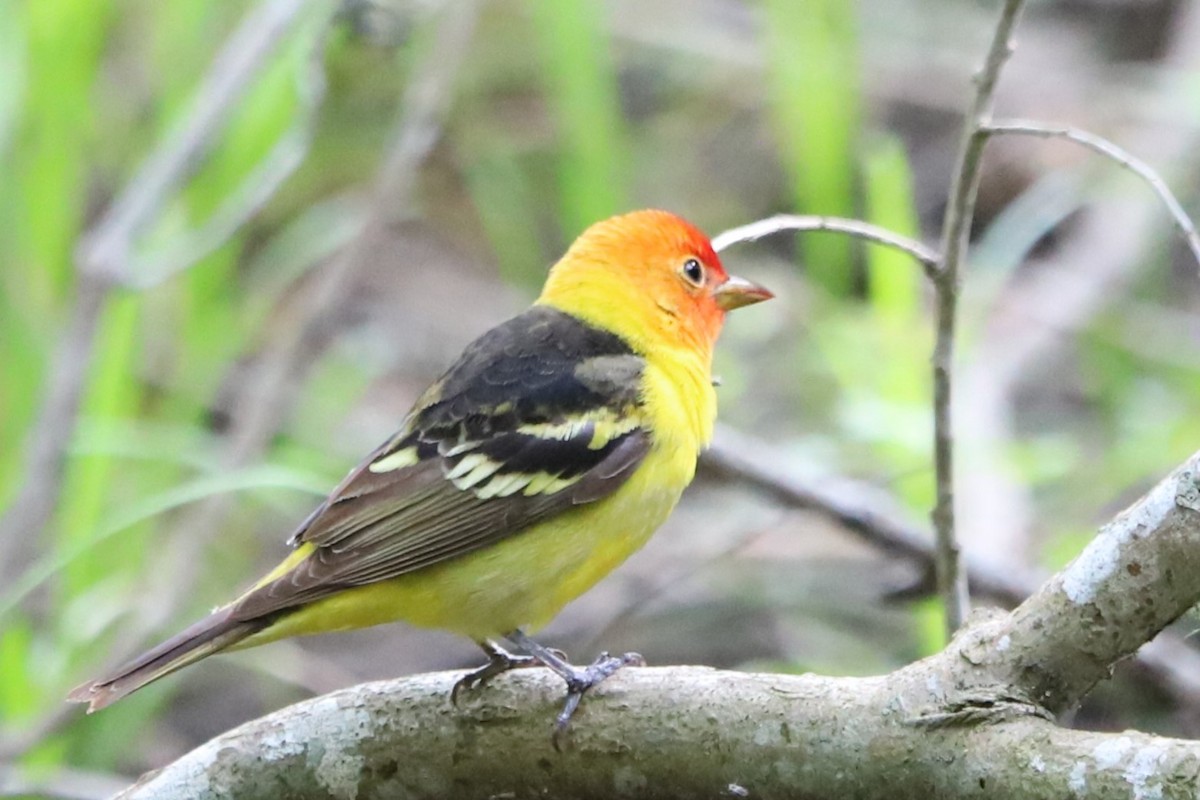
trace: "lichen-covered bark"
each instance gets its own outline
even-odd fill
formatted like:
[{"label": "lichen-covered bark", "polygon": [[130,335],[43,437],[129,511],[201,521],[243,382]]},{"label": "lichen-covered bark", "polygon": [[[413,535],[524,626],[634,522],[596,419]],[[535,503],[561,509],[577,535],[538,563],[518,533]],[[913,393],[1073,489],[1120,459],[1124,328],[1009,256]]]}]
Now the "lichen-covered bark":
[{"label": "lichen-covered bark", "polygon": [[558,753],[551,745],[549,724],[562,698],[562,682],[540,669],[506,675],[453,707],[447,697],[457,674],[441,673],[359,686],[292,706],[213,740],[126,791],[121,798],[280,798],[609,797],[964,798],[1132,798],[1148,800],[1200,796],[1200,744],[1137,733],[1103,734],[1060,729],[1052,715],[1074,705],[1110,668],[1200,599],[1200,453],[1104,528],[1079,558],[1012,613],[978,614],[943,652],[883,677],[850,678],[732,673],[693,667],[626,669],[589,696],[575,722],[570,746]]},{"label": "lichen-covered bark", "polygon": [[1177,787],[1195,794],[1200,752],[1194,744],[1131,733],[1118,736],[1064,730],[1041,718],[1021,716],[987,725],[985,717],[943,726],[922,722],[923,702],[943,692],[924,663],[883,678],[851,679],[731,673],[697,668],[629,670],[601,689],[576,721],[572,745],[559,754],[551,745],[548,726],[561,696],[559,680],[532,670],[505,677],[455,710],[445,697],[456,675],[445,673],[361,686],[298,705],[224,735],[130,790],[125,798],[457,798],[486,797],[622,798],[626,797],[891,798],[974,797],[985,798],[1170,797]]},{"label": "lichen-covered bark", "polygon": [[[1104,527],[1081,555],[983,637],[984,647],[971,651],[986,661],[1006,683],[1022,687],[1028,697],[1055,714],[1072,707],[1099,681],[1108,677],[1113,663],[1136,652],[1139,647],[1197,603],[1200,586],[1200,457],[1194,456]],[[1001,641],[1009,645],[1007,653],[998,649]]]}]

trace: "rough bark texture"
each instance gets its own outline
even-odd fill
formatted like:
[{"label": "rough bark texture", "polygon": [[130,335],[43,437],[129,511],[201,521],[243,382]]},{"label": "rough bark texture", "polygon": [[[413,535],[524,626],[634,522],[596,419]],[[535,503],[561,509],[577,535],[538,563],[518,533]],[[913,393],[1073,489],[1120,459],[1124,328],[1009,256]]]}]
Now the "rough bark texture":
[{"label": "rough bark texture", "polygon": [[1073,706],[1121,660],[1200,599],[1200,459],[1199,453],[1104,528],[1076,560],[1012,613],[978,614],[943,652],[885,676],[858,679],[732,673],[692,667],[626,670],[598,689],[575,720],[571,744],[560,754],[550,745],[549,724],[564,692],[560,680],[538,669],[509,674],[453,707],[446,698],[457,674],[442,673],[360,686],[292,706],[216,738],[161,771],[147,775],[121,798],[259,798],[592,797],[985,798],[1195,798],[1200,790],[1200,744],[1137,733],[1105,734],[1059,729],[1052,716]]}]

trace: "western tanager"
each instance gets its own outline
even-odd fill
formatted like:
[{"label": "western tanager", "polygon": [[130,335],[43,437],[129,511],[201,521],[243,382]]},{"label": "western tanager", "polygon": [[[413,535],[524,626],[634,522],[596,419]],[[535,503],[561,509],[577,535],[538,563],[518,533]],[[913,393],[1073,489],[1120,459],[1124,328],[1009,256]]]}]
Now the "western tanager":
[{"label": "western tanager", "polygon": [[[239,598],[103,678],[86,683],[69,695],[94,711],[173,671],[220,651],[253,646],[293,635],[358,628],[396,620],[458,632],[481,644],[490,661],[454,688],[471,687],[513,666],[538,662],[560,674],[568,684],[568,702],[558,720],[561,730],[587,689],[635,658],[602,657],[584,669],[527,637],[642,546],[670,513],[694,475],[698,455],[711,437],[716,410],[710,360],[727,310],[769,299],[772,293],[746,280],[728,276],[707,238],[691,224],[667,212],[646,209],[600,222],[583,233],[551,270],[539,299],[530,309],[484,334],[420,397],[398,432],[357,465],[290,537],[291,555]],[[495,643],[503,636],[527,655],[510,655]]]}]

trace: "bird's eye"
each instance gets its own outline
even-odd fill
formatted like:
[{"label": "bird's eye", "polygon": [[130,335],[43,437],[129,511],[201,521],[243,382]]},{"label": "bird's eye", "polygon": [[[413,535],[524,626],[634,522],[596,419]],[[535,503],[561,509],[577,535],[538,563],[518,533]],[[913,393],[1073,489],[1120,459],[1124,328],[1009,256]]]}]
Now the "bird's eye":
[{"label": "bird's eye", "polygon": [[692,258],[684,262],[681,271],[683,275],[688,281],[697,286],[703,285],[704,281],[704,269],[700,262],[696,259]]}]

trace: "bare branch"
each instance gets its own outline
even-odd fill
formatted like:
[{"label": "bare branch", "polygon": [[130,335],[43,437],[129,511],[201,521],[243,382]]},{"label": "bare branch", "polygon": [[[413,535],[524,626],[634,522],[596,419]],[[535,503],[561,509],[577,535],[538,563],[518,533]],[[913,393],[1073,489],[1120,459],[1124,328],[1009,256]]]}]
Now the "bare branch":
[{"label": "bare branch", "polygon": [[1088,148],[1110,159],[1141,178],[1159,198],[1166,207],[1175,225],[1185,240],[1196,262],[1200,267],[1200,236],[1186,212],[1164,181],[1152,167],[1109,140],[1073,126],[1046,124],[1028,120],[1003,120],[989,122],[979,130],[988,136],[1000,134],[1032,136],[1032,137],[1067,140]]},{"label": "bare branch", "polygon": [[1076,560],[1013,612],[972,620],[940,654],[880,677],[852,678],[734,673],[692,667],[629,669],[591,693],[574,725],[573,747],[556,754],[549,741],[550,723],[562,692],[561,681],[541,669],[511,674],[468,696],[460,709],[447,700],[457,673],[440,673],[354,687],[284,709],[219,737],[130,787],[120,799],[306,796],[404,797],[493,796],[911,798],[1106,798],[1192,796],[1200,789],[1200,743],[1129,732],[1103,734],[1061,729],[1049,719],[1077,703],[1118,662],[1200,599],[1200,458],[1199,452],[1104,528]]},{"label": "bare branch", "polygon": [[954,465],[952,417],[952,379],[958,304],[962,269],[979,186],[982,151],[987,137],[979,132],[990,120],[995,89],[1002,68],[1012,52],[1011,37],[1024,6],[1024,0],[1006,0],[983,67],[976,79],[977,89],[966,119],[958,164],[951,186],[950,196],[943,225],[942,264],[933,281],[937,297],[936,341],[933,357],[934,417],[934,452],[937,500],[932,515],[937,541],[937,583],[945,605],[948,636],[961,625],[970,607],[966,576],[961,567],[961,555],[955,528],[954,509]]},{"label": "bare branch", "polygon": [[1131,732],[1095,733],[1058,728],[1020,703],[981,686],[979,694],[940,693],[944,655],[882,678],[850,678],[742,673],[693,667],[631,669],[615,677],[589,695],[574,724],[572,745],[559,754],[551,747],[548,723],[561,699],[561,681],[544,670],[522,670],[500,678],[455,709],[446,698],[459,673],[437,673],[363,685],[300,703],[221,735],[129,788],[114,800],[255,800],[281,797],[430,798],[461,797],[532,798],[844,798],[914,800],[931,797],[1000,800],[1053,800],[1084,796],[1097,800],[1132,797],[1128,775],[1137,775],[1149,787],[1170,786],[1178,795],[1145,794],[1141,797],[1190,796],[1197,790],[1200,748],[1195,742]]},{"label": "bare branch", "polygon": [[963,144],[943,227],[943,252],[941,256],[921,244],[860,221],[834,218],[781,215],[723,232],[712,240],[718,252],[737,242],[747,241],[784,230],[805,231],[836,231],[901,250],[920,262],[937,293],[937,326],[933,365],[935,436],[934,455],[938,498],[932,515],[938,544],[936,569],[939,591],[944,600],[948,636],[960,626],[970,607],[968,587],[954,525],[953,437],[951,414],[951,383],[961,271],[977,194],[983,148],[987,137],[982,131],[989,122],[996,84],[1001,70],[1011,53],[1010,39],[1024,4],[1022,0],[1007,0],[984,65],[977,78],[977,89],[964,131]]},{"label": "bare branch", "polygon": [[[1154,194],[1119,195],[1096,203],[1066,231],[1060,246],[988,300],[986,319],[975,327],[983,334],[972,342],[972,357],[957,376],[957,453],[973,465],[957,477],[957,533],[967,553],[984,551],[991,562],[1022,564],[1028,553],[1032,503],[1031,490],[1013,472],[1008,454],[1014,434],[1018,388],[1028,382],[1031,371],[1042,370],[1075,341],[1069,336],[1106,307],[1119,305],[1125,321],[1122,344],[1147,360],[1176,359],[1180,348],[1165,347],[1156,333],[1172,323],[1169,309],[1143,308],[1125,292],[1137,271],[1149,267],[1150,261],[1137,255],[1149,245],[1162,204],[1167,206],[1195,256],[1198,242],[1193,225],[1167,187],[1165,177],[1146,165],[1150,161],[1164,164],[1193,159],[1195,132],[1187,126],[1154,126],[1134,131],[1126,149],[1077,128],[1020,120],[990,123],[987,133],[1016,133],[1075,142],[1107,156],[1148,182]],[[1169,51],[1182,55],[1195,66],[1199,26],[1183,18],[1172,29]],[[1129,155],[1131,150],[1142,154],[1141,160]],[[975,310],[982,313],[983,306],[977,298]]]},{"label": "bare branch", "polygon": [[918,261],[927,275],[932,278],[938,268],[940,261],[938,254],[921,243],[880,227],[859,220],[822,216],[781,214],[721,232],[712,238],[713,248],[719,252],[736,243],[749,242],[783,231],[802,232],[824,231],[841,233],[876,244],[897,249]]}]

